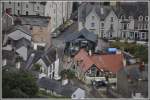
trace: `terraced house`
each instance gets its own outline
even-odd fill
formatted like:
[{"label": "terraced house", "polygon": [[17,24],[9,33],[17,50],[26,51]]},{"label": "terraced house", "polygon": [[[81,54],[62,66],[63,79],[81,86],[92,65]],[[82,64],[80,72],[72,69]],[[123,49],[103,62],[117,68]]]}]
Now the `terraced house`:
[{"label": "terraced house", "polygon": [[135,2],[131,3],[125,2],[119,2],[115,3],[112,5],[111,3],[106,5],[102,3],[97,3],[87,2],[81,4],[78,10],[79,14],[78,22],[78,29],[80,30],[85,27],[89,30],[92,31],[100,37],[103,38],[111,39],[118,38],[124,39],[139,40],[147,40],[148,34],[148,4],[144,2],[139,2],[141,3]]}]

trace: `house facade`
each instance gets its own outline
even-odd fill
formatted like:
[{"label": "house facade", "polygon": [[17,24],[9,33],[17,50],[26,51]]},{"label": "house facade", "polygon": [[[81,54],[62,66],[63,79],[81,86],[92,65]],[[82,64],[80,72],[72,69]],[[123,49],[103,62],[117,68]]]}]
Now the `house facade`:
[{"label": "house facade", "polygon": [[14,2],[8,1],[10,2],[3,2],[4,10],[8,8],[11,8],[12,10],[12,14],[15,15],[37,15],[44,16],[45,13],[44,13],[46,1],[45,3],[43,2]]},{"label": "house facade", "polygon": [[68,35],[65,39],[66,44],[65,51],[67,54],[71,54],[71,55],[77,52],[82,48],[84,48],[88,51],[94,51],[97,44],[97,36],[93,34],[95,33],[89,31],[85,28],[83,28],[83,29],[79,31]]},{"label": "house facade", "polygon": [[[45,51],[40,50],[34,51],[36,52],[31,53],[26,63],[26,69],[29,69],[34,71],[34,69],[35,71],[39,73],[37,77],[39,78],[44,77],[46,77],[52,79],[58,80],[62,77],[59,76],[60,65],[61,61],[60,62],[61,57],[57,55],[59,55],[58,51],[57,53],[56,50],[56,49],[52,47]],[[40,69],[36,70],[35,70],[37,67],[36,65],[39,65],[40,67]]]},{"label": "house facade", "polygon": [[51,27],[51,31],[53,31],[66,21],[66,20],[70,18],[72,11],[73,2],[54,2],[48,1],[50,2],[3,2],[3,8],[4,12],[7,8],[10,8],[12,11],[12,15],[31,15],[44,16],[51,17],[52,24]]},{"label": "house facade", "polygon": [[133,3],[123,3],[125,2],[119,3],[115,3],[115,5],[104,5],[101,3],[93,3],[85,2],[87,3],[82,3],[78,9],[79,14],[78,15],[78,29],[81,30],[82,28],[86,28],[91,31],[92,31],[96,34],[101,38],[111,39],[118,38],[122,39],[141,40],[147,40],[148,34],[148,4],[146,3],[137,3],[139,2]]},{"label": "house facade", "polygon": [[47,48],[51,46],[51,19],[50,17],[40,16],[28,15],[30,16],[24,16],[16,17],[15,19],[17,20],[18,17],[21,22],[21,25],[24,26],[29,27],[27,28],[31,31],[32,41],[33,46],[34,50],[36,50],[40,48],[45,48],[43,47],[47,46]]},{"label": "house facade", "polygon": [[50,1],[46,3],[45,12],[45,16],[50,16],[51,18],[51,23],[52,23],[51,27],[52,31],[51,29],[52,32],[67,20],[70,18],[72,12],[72,8],[73,4],[72,2],[50,2]]},{"label": "house facade", "polygon": [[[122,54],[103,54],[105,55],[93,54],[88,53],[83,49],[82,49],[75,55],[74,59],[75,63],[74,61],[74,68],[73,68],[76,72],[76,74],[79,79],[84,81],[85,83],[90,84],[91,84],[92,81],[109,81],[111,83],[117,83],[117,72],[124,66],[123,63],[124,59]],[[108,80],[107,78],[108,76]]]}]

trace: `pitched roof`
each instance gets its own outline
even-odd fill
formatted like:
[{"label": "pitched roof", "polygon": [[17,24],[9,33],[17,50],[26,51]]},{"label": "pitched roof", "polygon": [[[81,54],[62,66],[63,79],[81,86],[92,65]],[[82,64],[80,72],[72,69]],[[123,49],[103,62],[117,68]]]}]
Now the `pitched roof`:
[{"label": "pitched roof", "polygon": [[32,66],[31,65],[35,63],[40,59],[42,59],[46,65],[47,67],[56,61],[56,49],[53,47],[50,48],[46,51],[36,50],[38,51],[33,51],[30,55],[26,63],[26,68],[31,68]]},{"label": "pitched roof", "polygon": [[[79,13],[79,17],[78,15],[79,21],[84,22],[85,22],[86,17],[88,16],[90,12],[94,9],[96,13],[100,18],[101,20],[105,20],[106,16],[107,17],[111,10],[113,10],[119,19],[122,15],[124,15],[127,17],[132,16],[135,18],[139,18],[137,17],[141,15],[145,16],[148,16],[148,3],[146,2],[117,2],[117,6],[115,7],[101,5],[100,3],[96,3],[92,4],[90,2],[86,2],[85,4],[85,2],[81,4],[78,11]],[[102,9],[103,7],[103,15],[102,12],[101,7]]]},{"label": "pitched roof", "polygon": [[112,55],[108,54],[110,55],[96,55],[92,57],[93,61],[94,61],[96,66],[100,69],[103,68],[101,69],[107,70],[113,73],[115,73],[119,71],[121,67],[122,69],[123,65],[123,62],[122,64],[123,59],[123,55],[121,54],[110,54]]},{"label": "pitched roof", "polygon": [[17,30],[19,30],[25,33],[26,34],[31,36],[31,30],[26,26],[18,25],[14,25],[16,26],[12,26],[11,29],[10,28],[8,32],[10,33],[13,32]]},{"label": "pitched roof", "polygon": [[31,33],[30,29],[29,31],[27,27],[18,25],[13,27],[11,27],[13,28],[8,31],[8,34],[9,32],[8,37],[14,40],[18,40],[22,38],[25,38],[31,41]]},{"label": "pitched roof", "polygon": [[27,55],[28,57],[27,52],[27,48],[23,46],[19,48],[15,51],[22,57],[23,57],[23,60],[26,61],[27,59]]},{"label": "pitched roof", "polygon": [[44,77],[40,79],[37,81],[37,82],[40,88],[42,88],[55,91],[57,94],[63,95],[69,97],[71,97],[72,93],[78,88],[76,86],[69,84],[68,84],[64,86],[62,86],[60,81],[58,81]]},{"label": "pitched roof", "polygon": [[123,66],[123,62],[122,64],[123,59],[123,55],[121,54],[113,54],[101,55],[93,54],[92,56],[88,55],[88,53],[83,49],[82,49],[76,54],[74,59],[76,60],[74,61],[81,61],[80,66],[81,70],[84,72],[86,72],[92,65],[96,65],[98,69],[101,69],[109,71],[113,73],[115,73],[119,71]]},{"label": "pitched roof", "polygon": [[78,32],[75,32],[69,35],[65,38],[65,42],[68,42],[73,41],[81,36],[82,36],[86,39],[90,41],[95,42],[97,41],[97,37],[95,33],[94,35],[94,33],[89,31],[85,28],[84,28]]},{"label": "pitched roof", "polygon": [[81,70],[85,72],[86,71],[91,67],[94,63],[89,56],[87,52],[83,49],[82,49],[75,55],[74,59],[77,61],[82,61],[80,64],[80,66]]},{"label": "pitched roof", "polygon": [[123,15],[128,18],[129,16],[133,16],[136,20],[140,15],[144,16],[148,16],[148,3],[144,2],[121,2],[117,4],[115,11],[119,19],[122,15]]},{"label": "pitched roof", "polygon": [[[99,16],[101,20],[105,20],[105,19],[108,15],[111,10],[113,10],[113,8],[109,6],[104,6],[97,2],[97,3],[92,4],[88,2],[81,4],[79,8],[79,21],[84,22],[86,18],[92,10],[94,10],[98,16]],[[102,9],[104,10],[101,10]]]},{"label": "pitched roof", "polygon": [[49,23],[50,17],[38,16],[31,15],[29,16],[22,16],[24,15],[20,16],[22,23],[22,25],[27,25],[36,26],[40,26],[47,27],[48,23]]}]

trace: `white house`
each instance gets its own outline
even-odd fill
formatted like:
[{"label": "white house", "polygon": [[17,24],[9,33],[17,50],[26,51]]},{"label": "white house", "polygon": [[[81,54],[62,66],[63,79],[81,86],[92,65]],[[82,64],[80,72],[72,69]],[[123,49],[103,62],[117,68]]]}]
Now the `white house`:
[{"label": "white house", "polygon": [[44,52],[42,51],[36,51],[36,52],[31,54],[27,61],[26,66],[27,69],[31,69],[35,67],[37,67],[33,65],[37,64],[41,65],[40,70],[39,78],[43,77],[47,77],[51,79],[59,80],[61,77],[59,75],[60,59],[59,61],[60,58],[57,56],[56,50],[55,52],[55,48],[49,48],[48,50]]},{"label": "white house", "polygon": [[51,18],[51,27],[52,31],[51,29],[52,32],[58,27],[62,24],[65,23],[63,22],[70,18],[72,11],[73,2],[63,2],[57,1],[59,2],[53,2],[49,1],[46,3],[45,12],[45,16],[50,16]]},{"label": "white house", "polygon": [[44,14],[45,6],[46,3],[42,2],[28,2],[30,1],[22,2],[14,2],[8,1],[10,2],[3,2],[3,6],[4,10],[8,8],[11,8],[12,10],[12,14],[15,15],[37,15],[44,16],[45,12]]},{"label": "white house", "polygon": [[72,99],[85,99],[85,90],[84,90],[80,88],[78,88],[78,90],[77,88],[71,96]]},{"label": "white house", "polygon": [[43,2],[32,2],[28,1],[24,2],[15,2],[11,1],[9,2],[3,2],[3,8],[4,12],[7,8],[11,8],[12,10],[12,15],[34,15],[43,16],[47,16],[51,17],[51,21],[52,25],[51,24],[52,30],[50,31],[53,31],[65,21],[70,18],[72,12],[73,2],[59,2],[61,1],[55,2],[51,1]]},{"label": "white house", "polygon": [[148,4],[146,3],[137,3],[139,2],[127,3],[122,2],[120,3],[115,3],[115,5],[105,5],[101,3],[97,2],[97,3],[90,2],[82,3],[78,9],[78,30],[80,30],[85,27],[89,30],[94,32],[101,38],[105,38],[109,39],[116,38],[126,39],[137,40],[147,40],[148,38]]}]

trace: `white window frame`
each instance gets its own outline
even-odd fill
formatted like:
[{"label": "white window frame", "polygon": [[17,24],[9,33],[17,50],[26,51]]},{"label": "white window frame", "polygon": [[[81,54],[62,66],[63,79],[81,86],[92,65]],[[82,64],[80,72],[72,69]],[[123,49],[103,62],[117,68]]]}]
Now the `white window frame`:
[{"label": "white window frame", "polygon": [[141,14],[139,17],[139,21],[142,21],[143,20],[143,16]]}]

